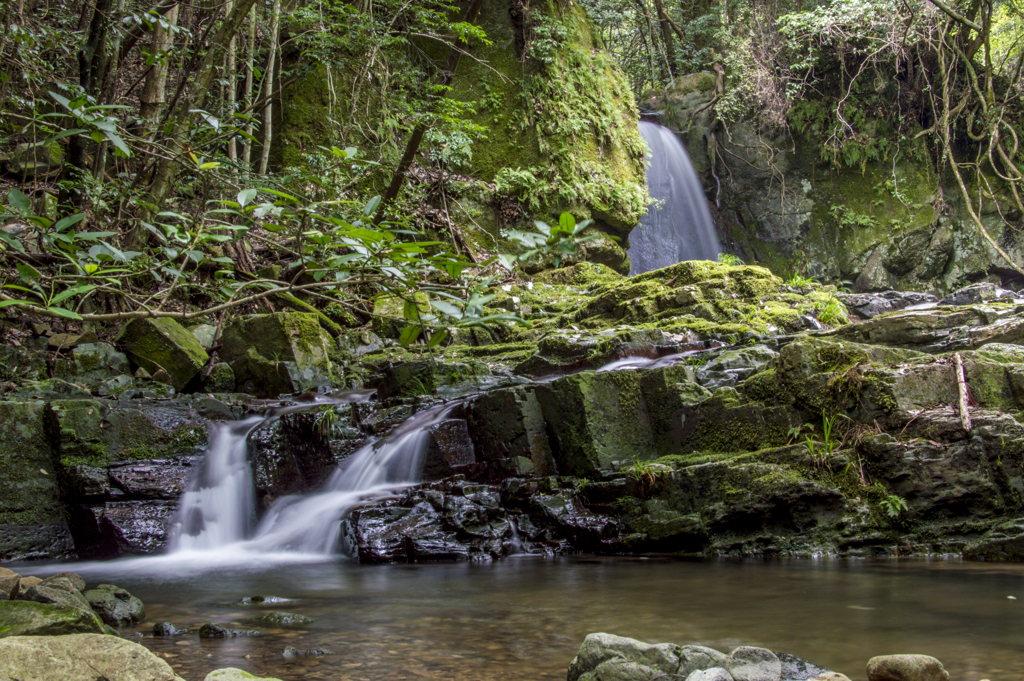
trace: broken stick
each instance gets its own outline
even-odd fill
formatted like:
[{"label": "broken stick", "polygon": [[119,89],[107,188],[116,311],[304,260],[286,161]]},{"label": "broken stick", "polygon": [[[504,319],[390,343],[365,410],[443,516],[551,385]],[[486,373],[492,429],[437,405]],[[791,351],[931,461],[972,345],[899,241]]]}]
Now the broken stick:
[{"label": "broken stick", "polygon": [[956,374],[958,386],[959,400],[959,412],[962,425],[965,431],[970,432],[972,426],[970,416],[968,410],[969,405],[968,394],[968,389],[965,377],[962,356],[957,352],[955,356],[956,368]]}]

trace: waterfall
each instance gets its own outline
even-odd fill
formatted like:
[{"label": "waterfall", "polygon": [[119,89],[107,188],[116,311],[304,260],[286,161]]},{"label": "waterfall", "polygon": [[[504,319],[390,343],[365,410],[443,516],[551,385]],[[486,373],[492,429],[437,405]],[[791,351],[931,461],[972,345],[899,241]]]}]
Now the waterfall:
[{"label": "waterfall", "polygon": [[650,164],[647,170],[647,183],[650,195],[657,201],[641,219],[641,223],[630,233],[628,254],[631,260],[631,276],[688,260],[715,260],[721,251],[720,245],[703,190],[685,148],[675,134],[666,127],[641,120],[638,127],[650,150]]},{"label": "waterfall", "polygon": [[267,513],[248,545],[261,552],[288,551],[303,553],[328,554],[336,551],[340,537],[340,521],[351,508],[364,501],[384,495],[394,488],[419,482],[423,455],[427,447],[430,427],[445,419],[454,405],[448,404],[426,410],[408,419],[385,440],[365,446],[351,456],[344,466],[335,471],[322,490],[309,496],[295,495],[279,499]]},{"label": "waterfall", "polygon": [[386,439],[364,446],[342,463],[320,491],[307,495],[293,495],[277,500],[254,531],[255,507],[253,486],[247,453],[247,436],[254,430],[286,414],[309,409],[327,403],[367,401],[367,393],[352,393],[340,399],[286,407],[230,424],[214,424],[206,457],[198,473],[184,493],[169,529],[169,554],[217,553],[229,549],[231,553],[262,554],[285,552],[313,554],[330,554],[337,550],[341,519],[355,505],[386,494],[395,488],[418,482],[422,465],[422,456],[428,444],[428,429],[446,417],[454,405],[443,405],[415,414]]}]

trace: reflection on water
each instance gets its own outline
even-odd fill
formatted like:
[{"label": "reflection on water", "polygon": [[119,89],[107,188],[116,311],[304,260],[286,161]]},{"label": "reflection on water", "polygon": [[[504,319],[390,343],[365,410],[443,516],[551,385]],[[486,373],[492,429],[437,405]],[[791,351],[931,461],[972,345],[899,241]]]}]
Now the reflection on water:
[{"label": "reflection on water", "polygon": [[[486,564],[359,566],[343,561],[293,565],[234,567],[176,575],[172,564],[144,576],[145,563],[76,565],[91,583],[111,580],[144,600],[148,621],[136,630],[147,634],[140,642],[163,656],[188,680],[201,680],[210,669],[229,666],[283,679],[564,679],[568,665],[587,632],[604,631],[654,642],[698,643],[726,650],[739,645],[755,645],[793,653],[862,681],[867,660],[875,654],[920,653],[938,656],[957,681],[1016,681],[1024,677],[1024,566],[916,560],[856,561],[847,560],[691,561],[574,556],[553,560],[517,558]],[[203,622],[238,623],[261,610],[220,604],[259,594],[301,599],[271,608],[315,617],[315,623],[299,630],[269,629],[259,639],[199,640],[194,633]],[[152,624],[162,619],[193,630],[184,637],[161,639],[150,636]],[[333,656],[284,660],[284,646],[332,649]]]}]

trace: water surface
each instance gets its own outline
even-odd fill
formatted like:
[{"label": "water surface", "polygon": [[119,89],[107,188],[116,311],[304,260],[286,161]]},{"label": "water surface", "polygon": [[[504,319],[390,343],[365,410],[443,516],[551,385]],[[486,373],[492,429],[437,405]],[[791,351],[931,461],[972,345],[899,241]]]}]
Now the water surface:
[{"label": "water surface", "polygon": [[[1024,566],[923,560],[844,560],[702,561],[574,556],[550,560],[523,557],[482,564],[362,566],[340,559],[290,564],[284,556],[274,565],[254,559],[243,567],[229,562],[212,570],[181,560],[144,559],[50,567],[80,570],[90,583],[112,581],[144,599],[148,622],[122,633],[146,632],[140,642],[166,658],[185,679],[201,681],[211,669],[228,666],[283,679],[436,679],[483,680],[564,679],[569,664],[587,632],[603,631],[653,642],[700,643],[726,651],[738,645],[755,645],[793,653],[863,681],[866,661],[875,654],[920,653],[938,656],[956,681],[1024,680]],[[316,619],[308,628],[289,630],[260,627],[265,634],[257,639],[199,640],[194,631],[204,622],[244,625],[244,619],[265,610],[296,612]],[[222,605],[255,594],[294,598],[295,602],[260,608]],[[184,637],[161,639],[150,636],[151,623],[165,619],[194,630]],[[281,654],[286,646],[332,649],[334,656],[285,660]]]}]

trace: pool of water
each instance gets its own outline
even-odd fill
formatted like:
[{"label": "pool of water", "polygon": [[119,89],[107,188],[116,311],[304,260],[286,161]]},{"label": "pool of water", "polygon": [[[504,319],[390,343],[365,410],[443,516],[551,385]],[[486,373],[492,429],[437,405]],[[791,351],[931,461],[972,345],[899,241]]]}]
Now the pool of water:
[{"label": "pool of water", "polygon": [[[438,679],[479,680],[564,679],[568,665],[588,632],[602,631],[652,642],[700,643],[725,651],[739,645],[754,645],[792,653],[862,681],[868,658],[889,653],[923,653],[941,659],[955,681],[1018,681],[1024,677],[1024,565],[915,560],[800,560],[743,561],[573,556],[551,560],[524,557],[483,564],[361,566],[342,560],[270,563],[261,560],[203,568],[190,561],[137,560],[55,566],[21,566],[23,575],[76,569],[91,583],[114,582],[140,597],[146,605],[147,622],[122,634],[143,633],[139,642],[164,657],[187,681],[201,681],[211,669],[229,666],[283,679]],[[315,619],[301,630],[258,627],[264,635],[253,639],[200,640],[195,632],[205,621],[245,627],[244,619],[268,610],[295,612]],[[296,601],[261,608],[224,605],[250,595],[276,595]],[[152,623],[163,619],[193,630],[185,636],[164,639],[151,636]],[[333,656],[285,660],[284,646],[330,649]]]}]

